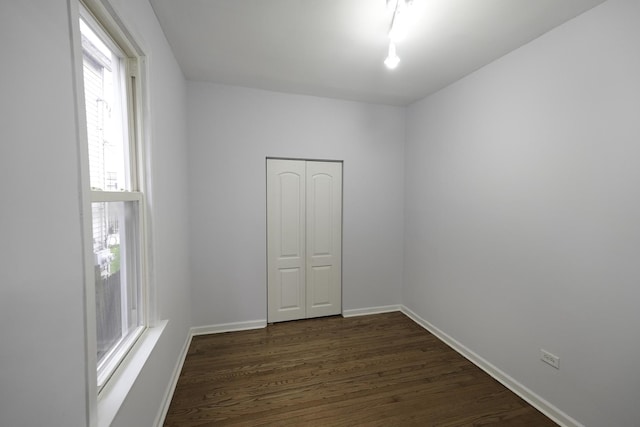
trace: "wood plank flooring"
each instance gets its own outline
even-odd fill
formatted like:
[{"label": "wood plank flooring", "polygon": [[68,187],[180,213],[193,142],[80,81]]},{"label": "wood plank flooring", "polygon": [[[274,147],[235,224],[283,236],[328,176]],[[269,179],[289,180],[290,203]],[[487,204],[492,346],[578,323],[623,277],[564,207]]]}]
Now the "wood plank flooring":
[{"label": "wood plank flooring", "polygon": [[267,425],[320,426],[469,426],[491,425],[508,426],[556,426],[553,422],[400,312],[351,318],[333,317],[275,324],[263,329],[193,337],[164,425],[170,427],[234,425],[251,426]]}]

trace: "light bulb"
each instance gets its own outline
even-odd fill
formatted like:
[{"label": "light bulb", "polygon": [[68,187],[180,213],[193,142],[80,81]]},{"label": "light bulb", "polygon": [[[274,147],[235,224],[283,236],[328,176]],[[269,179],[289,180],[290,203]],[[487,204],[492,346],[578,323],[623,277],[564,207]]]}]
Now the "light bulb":
[{"label": "light bulb", "polygon": [[394,43],[393,42],[389,44],[389,50],[388,55],[384,62],[385,65],[390,69],[395,69],[398,65],[401,59],[397,56],[396,51],[396,47]]}]

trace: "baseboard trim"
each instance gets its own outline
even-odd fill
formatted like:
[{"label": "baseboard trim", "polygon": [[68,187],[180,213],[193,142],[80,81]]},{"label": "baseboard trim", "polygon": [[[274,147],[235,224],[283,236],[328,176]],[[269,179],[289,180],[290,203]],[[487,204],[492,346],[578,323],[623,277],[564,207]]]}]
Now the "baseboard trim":
[{"label": "baseboard trim", "polygon": [[265,328],[268,320],[264,319],[250,321],[238,322],[204,326],[192,327],[190,331],[192,336],[238,331]]},{"label": "baseboard trim", "polygon": [[401,311],[419,325],[431,333],[457,352],[533,406],[549,418],[561,426],[566,427],[584,427],[583,425],[532,391],[486,360],[450,336],[419,316],[406,306],[401,305]]},{"label": "baseboard trim", "polygon": [[166,418],[171,401],[183,366],[192,340],[193,335],[190,331],[184,344],[173,371],[171,379],[163,398],[163,403],[156,419],[155,426],[162,427]]},{"label": "baseboard trim", "polygon": [[371,307],[366,308],[343,310],[343,317],[352,317],[368,315],[374,314],[378,314],[390,312],[401,311],[401,305],[389,305],[385,306]]}]

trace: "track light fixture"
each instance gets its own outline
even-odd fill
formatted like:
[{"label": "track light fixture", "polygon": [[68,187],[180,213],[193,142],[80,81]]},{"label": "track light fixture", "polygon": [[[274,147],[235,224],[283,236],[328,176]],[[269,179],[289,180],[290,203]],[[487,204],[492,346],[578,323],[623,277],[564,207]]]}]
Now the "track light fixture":
[{"label": "track light fixture", "polygon": [[396,50],[396,43],[405,38],[408,32],[409,26],[409,8],[413,2],[413,0],[387,0],[387,8],[392,14],[388,35],[390,40],[389,45],[388,55],[384,62],[385,65],[390,69],[396,68],[400,61],[400,59],[397,55]]}]

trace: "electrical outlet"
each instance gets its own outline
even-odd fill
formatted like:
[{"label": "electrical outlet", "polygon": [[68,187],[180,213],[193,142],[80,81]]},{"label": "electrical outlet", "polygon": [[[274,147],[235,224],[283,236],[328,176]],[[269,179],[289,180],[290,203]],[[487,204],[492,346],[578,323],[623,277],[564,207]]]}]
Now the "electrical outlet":
[{"label": "electrical outlet", "polygon": [[542,349],[541,350],[541,360],[544,362],[557,369],[559,369],[559,357],[552,354]]}]

